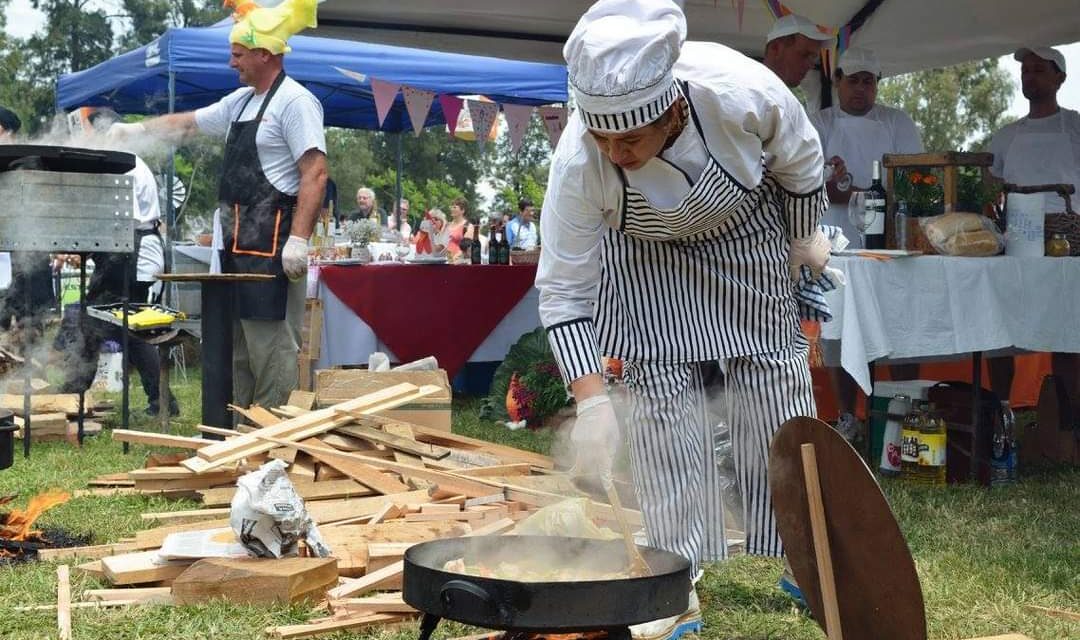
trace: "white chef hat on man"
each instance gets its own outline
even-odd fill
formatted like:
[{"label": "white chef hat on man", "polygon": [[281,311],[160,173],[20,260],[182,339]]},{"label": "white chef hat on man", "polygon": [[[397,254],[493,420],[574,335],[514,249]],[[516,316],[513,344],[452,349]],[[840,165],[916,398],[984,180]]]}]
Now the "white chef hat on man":
[{"label": "white chef hat on man", "polygon": [[686,37],[686,21],[680,5],[671,0],[599,0],[581,17],[564,46],[569,78],[580,114],[590,129],[606,132],[624,132],[642,127],[658,119],[680,95],[672,70]]},{"label": "white chef hat on man", "polygon": [[1022,62],[1024,57],[1030,53],[1046,61],[1054,63],[1060,72],[1066,72],[1066,63],[1065,58],[1061,52],[1051,47],[1043,46],[1034,46],[1032,47],[1023,47],[1015,51],[1013,57],[1016,61]]},{"label": "white chef hat on man", "polygon": [[862,72],[868,72],[876,77],[880,77],[882,72],[880,63],[873,51],[858,47],[849,47],[840,55],[837,66],[840,71],[845,75],[852,75]]}]

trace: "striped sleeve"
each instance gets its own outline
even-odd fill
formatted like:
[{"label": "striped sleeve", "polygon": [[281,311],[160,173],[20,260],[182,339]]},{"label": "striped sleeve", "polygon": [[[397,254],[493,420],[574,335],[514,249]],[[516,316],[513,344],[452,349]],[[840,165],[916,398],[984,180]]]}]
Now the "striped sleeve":
[{"label": "striped sleeve", "polygon": [[600,374],[602,369],[594,322],[591,318],[583,318],[549,326],[547,330],[548,339],[563,377],[564,381],[567,385],[578,379],[591,374]]},{"label": "striped sleeve", "polygon": [[783,200],[789,238],[796,239],[809,238],[817,228],[819,221],[829,206],[828,197],[824,185],[811,192],[804,194],[796,194],[785,191]]}]

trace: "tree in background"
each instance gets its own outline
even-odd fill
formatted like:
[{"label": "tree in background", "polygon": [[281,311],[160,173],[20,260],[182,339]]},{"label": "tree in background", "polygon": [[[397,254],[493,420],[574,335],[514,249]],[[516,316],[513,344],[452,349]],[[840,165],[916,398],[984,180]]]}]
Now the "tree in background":
[{"label": "tree in background", "polygon": [[513,152],[507,127],[502,133],[496,142],[495,158],[487,174],[496,191],[491,208],[493,212],[503,213],[508,212],[516,215],[518,201],[524,198],[531,199],[539,211],[545,195],[551,152],[550,146],[545,127],[538,117],[534,115],[523,139],[521,147],[516,154]]},{"label": "tree in background", "polygon": [[878,101],[901,109],[908,113],[919,127],[925,147],[928,151],[944,151],[965,149],[978,150],[984,149],[992,133],[1008,122],[1005,114],[1015,89],[1013,81],[1005,70],[999,67],[997,58],[993,58],[947,67],[906,74],[883,80],[879,86]]}]

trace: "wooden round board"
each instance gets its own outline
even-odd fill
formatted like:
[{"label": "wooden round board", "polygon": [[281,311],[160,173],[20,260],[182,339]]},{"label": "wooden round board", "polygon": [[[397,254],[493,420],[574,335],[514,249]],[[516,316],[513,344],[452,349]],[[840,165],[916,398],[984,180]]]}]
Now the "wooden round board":
[{"label": "wooden round board", "polygon": [[813,418],[797,417],[786,422],[774,438],[770,449],[769,478],[778,527],[793,573],[816,620],[824,628],[825,613],[819,581],[800,448],[805,442],[814,444],[835,579],[843,638],[873,638],[877,640],[927,640],[924,604],[919,581],[910,552],[896,520],[873,475],[855,450],[829,425]]}]

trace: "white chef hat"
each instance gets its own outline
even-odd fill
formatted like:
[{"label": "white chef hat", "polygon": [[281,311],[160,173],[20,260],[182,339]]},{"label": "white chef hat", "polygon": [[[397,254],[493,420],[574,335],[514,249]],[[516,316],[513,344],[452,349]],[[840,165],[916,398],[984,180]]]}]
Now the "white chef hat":
[{"label": "white chef hat", "polygon": [[686,21],[680,6],[671,0],[599,0],[583,15],[568,38],[564,50],[570,83],[581,115],[590,129],[608,132],[624,132],[642,127],[658,119],[680,95],[672,71],[686,36]]},{"label": "white chef hat", "polygon": [[877,77],[881,77],[881,65],[876,55],[871,51],[867,49],[856,47],[850,47],[843,52],[839,58],[837,67],[846,75],[853,75],[860,72],[868,72]]},{"label": "white chef hat", "polygon": [[832,40],[834,36],[820,30],[814,22],[798,14],[791,13],[777,19],[766,37],[766,44],[776,39],[790,35],[799,34],[811,39],[819,41]]}]

